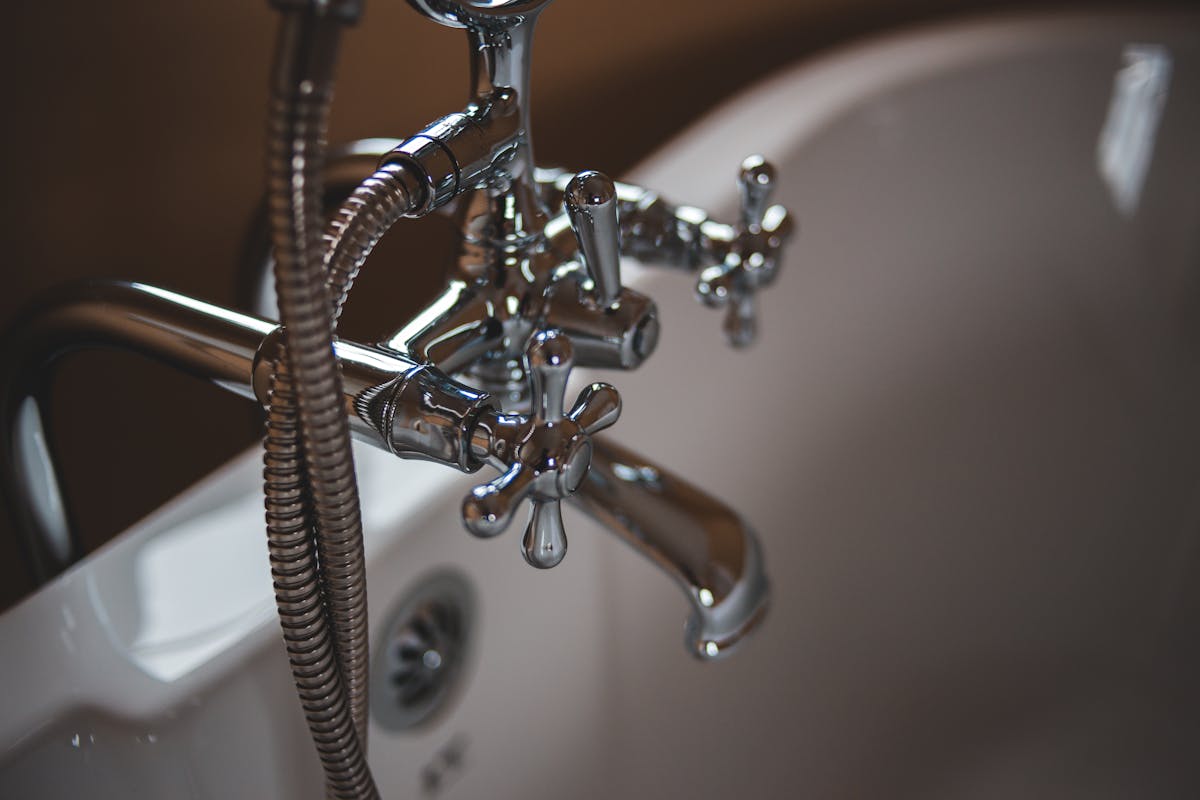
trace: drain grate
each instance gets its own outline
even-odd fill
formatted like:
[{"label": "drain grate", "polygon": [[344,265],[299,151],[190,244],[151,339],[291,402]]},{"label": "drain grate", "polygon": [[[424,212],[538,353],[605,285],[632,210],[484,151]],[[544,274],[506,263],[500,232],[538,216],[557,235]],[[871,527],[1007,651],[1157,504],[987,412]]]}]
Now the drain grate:
[{"label": "drain grate", "polygon": [[387,729],[400,730],[412,727],[433,717],[450,696],[461,674],[467,648],[472,606],[472,592],[465,578],[456,573],[442,572],[421,580],[390,615],[385,637],[376,651],[373,667],[372,706],[377,722]]}]

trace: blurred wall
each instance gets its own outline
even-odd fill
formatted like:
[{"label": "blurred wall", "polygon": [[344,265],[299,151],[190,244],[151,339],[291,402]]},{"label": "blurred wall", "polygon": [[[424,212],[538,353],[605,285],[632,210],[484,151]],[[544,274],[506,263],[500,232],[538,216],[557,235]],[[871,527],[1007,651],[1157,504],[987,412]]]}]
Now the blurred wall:
[{"label": "blurred wall", "polygon": [[[7,284],[0,296],[0,330],[45,288],[80,276],[134,277],[226,304],[234,302],[235,266],[263,185],[264,100],[275,22],[265,0],[192,3],[86,3],[22,3],[9,11],[0,49],[6,92],[2,143],[3,185],[0,230]],[[934,18],[1018,8],[1005,0],[756,0],[740,3],[688,0],[560,0],[541,18],[535,52],[533,118],[539,161],[621,174],[672,134],[738,88],[786,63],[865,34]],[[259,422],[245,402],[127,355],[105,354],[66,362],[58,377],[52,435],[60,453],[67,491],[85,539],[94,547],[257,438]],[[382,135],[401,136],[460,106],[465,98],[466,64],[462,34],[424,21],[400,0],[370,0],[364,21],[345,38],[330,141]],[[437,288],[451,236],[442,220],[425,220],[398,229],[363,280],[345,325],[352,337],[378,336],[401,321]],[[0,609],[27,591],[5,515],[0,517]],[[732,164],[712,177],[730,181]]]}]

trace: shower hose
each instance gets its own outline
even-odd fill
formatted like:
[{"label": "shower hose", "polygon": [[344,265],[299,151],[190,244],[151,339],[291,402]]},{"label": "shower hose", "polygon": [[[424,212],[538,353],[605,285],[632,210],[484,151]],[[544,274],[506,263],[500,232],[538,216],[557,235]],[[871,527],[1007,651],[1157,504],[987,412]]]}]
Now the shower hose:
[{"label": "shower hose", "polygon": [[401,178],[403,166],[385,166],[363,183],[341,206],[325,230],[322,180],[326,132],[340,29],[353,14],[335,3],[309,5],[279,2],[283,9],[272,79],[268,137],[268,218],[280,319],[284,328],[282,353],[271,379],[264,442],[264,483],[267,535],[274,590],[289,661],[304,713],[324,771],[328,798],[379,798],[366,758],[368,707],[368,641],[366,576],[361,517],[348,424],[343,406],[341,374],[332,347],[338,320],[355,276],[376,243],[396,220],[419,205]]}]

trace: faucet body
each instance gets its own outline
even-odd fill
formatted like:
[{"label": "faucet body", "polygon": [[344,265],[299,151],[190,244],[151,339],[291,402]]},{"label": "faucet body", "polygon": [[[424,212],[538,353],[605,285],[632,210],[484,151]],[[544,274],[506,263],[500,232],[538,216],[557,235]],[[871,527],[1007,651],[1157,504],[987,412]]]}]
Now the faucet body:
[{"label": "faucet body", "polygon": [[[725,328],[730,344],[744,347],[754,336],[753,294],[773,280],[791,224],[785,209],[765,204],[775,176],[761,159],[748,159],[741,168],[742,218],[736,225],[717,222],[701,209],[670,204],[652,191],[598,175],[536,167],[529,127],[529,58],[534,24],[548,0],[498,3],[410,0],[418,10],[441,23],[466,29],[472,57],[469,103],[405,140],[371,140],[338,150],[323,166],[331,185],[353,185],[372,164],[377,195],[392,197],[391,220],[447,209],[457,220],[460,241],[441,294],[414,318],[375,344],[334,341],[342,382],[342,405],[352,435],[403,458],[427,459],[469,473],[491,464],[501,477],[476,488],[463,504],[464,523],[474,535],[499,534],[523,499],[534,504],[524,552],[533,566],[554,566],[566,550],[558,502],[568,500],[606,525],[680,584],[693,608],[686,646],[701,659],[723,655],[764,616],[768,591],[755,533],[731,509],[653,462],[595,434],[615,421],[621,405],[614,389],[593,383],[567,412],[564,395],[569,369],[637,369],[654,353],[660,327],[654,300],[620,283],[620,256],[692,274],[700,301],[728,309]],[[89,283],[62,291],[26,320],[22,347],[6,356],[3,395],[3,480],[38,578],[46,580],[80,557],[41,428],[39,377],[61,352],[95,344],[135,349],[265,404],[282,357],[283,329],[275,323],[140,283]],[[357,236],[348,200],[329,268],[351,279],[384,229]],[[271,255],[265,251],[257,269],[269,267]]]}]

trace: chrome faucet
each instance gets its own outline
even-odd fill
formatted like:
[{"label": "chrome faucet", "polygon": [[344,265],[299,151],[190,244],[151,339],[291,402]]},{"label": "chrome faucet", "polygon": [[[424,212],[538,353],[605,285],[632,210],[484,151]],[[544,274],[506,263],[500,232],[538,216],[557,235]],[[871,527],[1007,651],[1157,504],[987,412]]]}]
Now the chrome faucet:
[{"label": "chrome faucet", "polygon": [[[564,414],[565,382],[572,367],[630,370],[639,367],[654,352],[660,324],[653,299],[620,284],[621,257],[693,273],[697,297],[707,305],[726,308],[725,332],[731,345],[745,347],[755,338],[754,294],[773,280],[792,224],[785,209],[767,203],[776,178],[770,165],[755,155],[745,160],[738,178],[743,210],[738,225],[722,224],[698,208],[672,205],[647,188],[614,182],[599,172],[535,168],[528,112],[529,58],[533,26],[548,1],[501,4],[410,0],[419,11],[442,24],[465,28],[471,45],[473,97],[462,112],[445,116],[406,140],[374,139],[342,147],[325,164],[332,188],[357,183],[372,163],[401,189],[404,216],[417,217],[451,205],[460,227],[460,245],[443,292],[407,324],[375,346],[337,342],[352,433],[401,457],[433,460],[470,472],[488,462],[502,474],[463,501],[464,525],[475,536],[495,536],[506,528],[522,498],[534,506],[523,550],[532,565],[547,568],[560,562],[567,546],[557,503],[568,498],[605,523],[682,583],[697,615],[689,628],[688,648],[702,658],[722,654],[763,612],[767,590],[755,537],[733,512],[672,473],[593,434],[615,423],[621,407],[615,388],[593,383]],[[280,329],[266,321],[142,284],[91,283],[59,292],[20,323],[22,348],[6,357],[5,470],[33,569],[44,581],[80,557],[56,489],[53,469],[36,465],[50,456],[29,432],[39,424],[32,381],[60,351],[100,343],[140,350],[265,402],[270,371],[279,358]],[[659,512],[665,503],[692,521],[694,529],[660,534]],[[734,620],[724,604],[731,597],[739,609]]]},{"label": "chrome faucet", "polygon": [[[672,205],[648,189],[614,182],[600,172],[539,169],[534,165],[528,98],[532,30],[549,0],[503,4],[412,0],[412,5],[438,23],[466,30],[471,56],[471,98],[463,111],[441,118],[405,141],[372,140],[345,148],[327,164],[329,173],[346,179],[372,150],[383,166],[375,179],[398,184],[409,201],[403,216],[420,216],[445,207],[456,217],[460,242],[442,294],[381,345],[487,392],[509,409],[525,409],[529,402],[560,416],[562,387],[569,367],[631,370],[640,366],[655,351],[660,325],[654,300],[621,284],[621,256],[694,273],[697,297],[708,306],[727,308],[725,331],[731,345],[746,347],[755,337],[754,294],[773,280],[792,225],[785,208],[767,202],[776,180],[773,168],[757,155],[744,160],[738,179],[743,211],[737,225],[720,224],[699,208]],[[690,505],[704,495],[659,467],[652,467],[669,486],[687,489],[666,493],[610,475],[606,493],[589,490],[605,470],[595,462],[611,456],[613,447],[576,440],[572,466],[552,481],[538,470],[557,455],[529,432],[520,457],[511,461],[513,433],[496,442],[496,426],[519,424],[504,415],[477,425],[487,445],[477,444],[475,454],[501,471],[501,477],[479,489],[464,504],[465,527],[477,536],[494,536],[509,523],[516,500],[528,494],[535,506],[523,547],[528,562],[542,568],[559,563],[567,545],[556,503],[582,491],[582,508],[634,533],[626,537],[684,583],[697,612],[691,632],[713,627],[698,622],[729,614],[726,597],[736,595],[743,616],[717,637],[689,636],[689,650],[704,658],[724,653],[765,604],[765,581],[744,571],[760,568],[753,536],[740,523],[715,527],[733,546],[712,547],[712,528]],[[692,542],[691,552],[661,545],[654,516],[670,502],[697,526],[679,539]],[[528,356],[535,363],[549,340],[571,352],[565,370],[525,369],[528,342],[540,349]],[[591,387],[611,410],[604,423],[615,421],[619,406],[614,389]],[[599,497],[614,499],[620,486],[624,515],[604,515]],[[697,560],[719,558],[727,552],[736,563],[698,566]],[[704,501],[706,511],[737,521],[735,514]],[[581,483],[573,476],[584,473],[590,451],[594,478]],[[745,603],[733,589],[745,583],[754,599]],[[633,501],[638,494],[655,496],[651,505]],[[588,437],[599,428],[584,426]]]},{"label": "chrome faucet", "polygon": [[[731,345],[744,348],[756,337],[755,294],[773,281],[792,225],[785,208],[767,202],[776,179],[770,164],[752,155],[740,167],[741,217],[735,225],[720,223],[698,208],[672,205],[648,189],[612,181],[600,172],[539,169],[534,162],[529,117],[529,60],[534,25],[550,0],[409,0],[420,13],[442,24],[466,29],[471,53],[471,96],[467,105],[405,140],[372,140],[345,147],[321,164],[327,187],[352,189],[327,228],[325,261],[335,322],[357,272],[387,228],[399,219],[447,210],[458,222],[459,245],[442,293],[408,323],[373,346],[335,339],[332,349],[340,366],[341,402],[352,435],[403,458],[427,459],[470,473],[488,464],[501,474],[471,491],[462,504],[463,525],[474,535],[488,538],[504,531],[525,499],[533,506],[521,549],[530,565],[545,569],[560,563],[568,547],[559,504],[572,501],[666,571],[685,591],[693,611],[686,633],[688,650],[704,660],[722,656],[764,617],[768,588],[757,537],[736,513],[675,474],[597,434],[617,421],[622,403],[614,387],[591,383],[567,411],[566,385],[571,368],[632,370],[653,355],[661,326],[654,301],[621,282],[621,257],[689,272],[701,303],[726,310],[724,330]],[[102,344],[137,350],[268,405],[286,371],[290,331],[275,323],[265,301],[259,315],[238,312],[144,284],[96,282],[69,287],[33,308],[4,358],[2,480],[35,576],[47,580],[81,557],[41,428],[42,376],[51,361],[67,350]],[[355,17],[355,2],[279,0],[275,3],[323,36],[324,27]],[[307,77],[296,85],[302,99],[316,92]],[[254,269],[270,267],[268,250]]]}]

